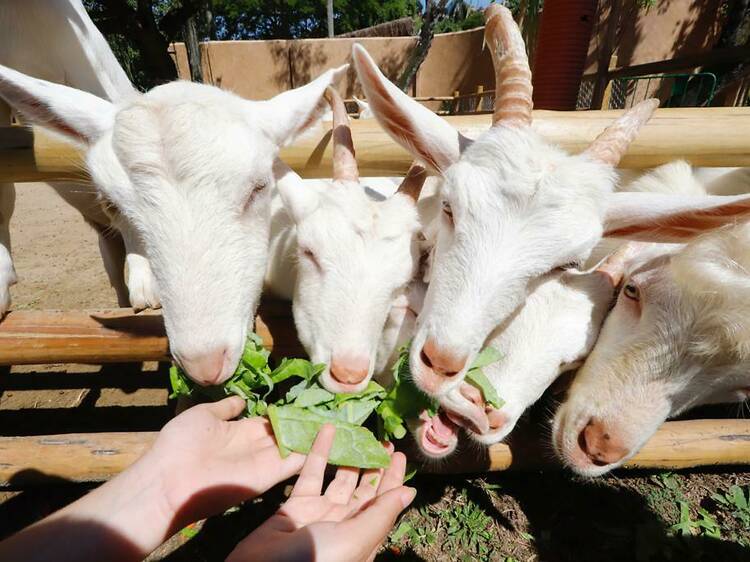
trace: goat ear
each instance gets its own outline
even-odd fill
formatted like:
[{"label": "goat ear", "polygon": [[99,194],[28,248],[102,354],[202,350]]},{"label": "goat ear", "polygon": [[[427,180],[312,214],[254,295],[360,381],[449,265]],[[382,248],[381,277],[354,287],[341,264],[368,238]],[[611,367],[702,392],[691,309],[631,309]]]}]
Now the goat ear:
[{"label": "goat ear", "polygon": [[276,186],[285,208],[295,223],[299,222],[315,210],[318,205],[318,193],[311,187],[305,185],[301,177],[279,159],[275,160],[273,168],[273,172],[276,182]]},{"label": "goat ear", "polygon": [[617,192],[609,195],[604,224],[604,236],[651,242],[684,242],[697,235],[746,218],[750,217],[750,195],[728,196],[692,196],[634,192]]},{"label": "goat ear", "polygon": [[33,78],[1,65],[0,66],[0,97],[4,99],[32,123],[52,130],[71,140],[84,144],[91,144],[99,138],[113,125],[115,113],[114,104],[92,94],[62,85]]},{"label": "goat ear", "polygon": [[471,143],[470,139],[463,136],[443,119],[408,96],[385,77],[365,49],[356,43],[352,52],[354,64],[371,110],[379,123],[394,140],[407,150],[419,161],[440,173],[458,160],[463,149]]},{"label": "goat ear", "polygon": [[266,101],[260,102],[251,102],[254,107],[254,114],[258,116],[260,125],[278,146],[283,146],[291,142],[306,129],[316,123],[328,109],[329,105],[324,96],[327,87],[337,84],[347,71],[349,65],[345,64],[337,68],[328,70],[307,85],[284,92]]}]

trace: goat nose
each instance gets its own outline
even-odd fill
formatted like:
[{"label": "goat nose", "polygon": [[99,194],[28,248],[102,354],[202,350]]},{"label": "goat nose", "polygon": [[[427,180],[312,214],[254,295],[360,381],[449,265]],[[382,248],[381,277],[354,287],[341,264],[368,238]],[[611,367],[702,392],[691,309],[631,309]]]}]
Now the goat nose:
[{"label": "goat nose", "polygon": [[204,386],[218,384],[222,382],[222,376],[228,353],[227,348],[223,347],[218,349],[213,350],[199,354],[192,355],[176,354],[179,363],[191,379]]},{"label": "goat nose", "polygon": [[486,410],[487,417],[490,430],[497,430],[502,428],[508,423],[509,419],[507,415],[503,411],[490,407],[489,406]]},{"label": "goat nose", "polygon": [[598,466],[603,466],[619,462],[627,455],[628,449],[618,437],[599,420],[592,418],[580,433],[579,438],[579,444],[583,452],[588,456],[592,463]]},{"label": "goat nose", "polygon": [[369,375],[369,357],[363,356],[333,355],[331,359],[330,372],[332,377],[338,382],[351,385],[360,383]]},{"label": "goat nose", "polygon": [[466,357],[459,357],[450,352],[440,348],[436,345],[432,339],[427,339],[422,349],[421,356],[423,363],[437,374],[447,377],[453,377],[463,369],[466,362]]}]

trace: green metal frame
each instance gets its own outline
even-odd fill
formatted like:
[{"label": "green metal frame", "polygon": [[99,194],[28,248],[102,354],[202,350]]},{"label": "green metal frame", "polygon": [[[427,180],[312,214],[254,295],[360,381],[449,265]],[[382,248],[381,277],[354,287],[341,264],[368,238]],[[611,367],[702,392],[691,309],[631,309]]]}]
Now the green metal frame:
[{"label": "green metal frame", "polygon": [[[662,107],[701,107],[710,105],[715,93],[717,82],[716,74],[705,72],[694,73],[661,74],[620,78],[614,80],[611,104],[616,99],[615,88],[620,91],[623,102],[623,108],[631,107],[640,100],[635,99],[638,88],[638,82],[647,81],[643,99],[650,97],[649,88],[653,80],[660,88],[665,80],[671,80],[671,88],[669,96],[666,101],[662,103]],[[689,95],[694,99],[688,99]]]}]

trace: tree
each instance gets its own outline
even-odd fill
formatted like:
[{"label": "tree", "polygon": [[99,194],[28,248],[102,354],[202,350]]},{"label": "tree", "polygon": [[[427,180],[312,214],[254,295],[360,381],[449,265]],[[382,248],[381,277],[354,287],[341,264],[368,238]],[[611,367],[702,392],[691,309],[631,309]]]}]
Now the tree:
[{"label": "tree", "polygon": [[[196,47],[198,40],[265,39],[323,37],[327,35],[326,0],[84,0],[84,4],[94,22],[107,38],[116,55],[133,82],[145,90],[177,77],[177,72],[168,48],[171,42],[193,38],[185,42],[190,46],[191,74],[194,79],[200,79],[200,57]],[[333,0],[335,27],[338,33],[348,32],[407,16],[415,16],[418,12],[418,0]]]}]

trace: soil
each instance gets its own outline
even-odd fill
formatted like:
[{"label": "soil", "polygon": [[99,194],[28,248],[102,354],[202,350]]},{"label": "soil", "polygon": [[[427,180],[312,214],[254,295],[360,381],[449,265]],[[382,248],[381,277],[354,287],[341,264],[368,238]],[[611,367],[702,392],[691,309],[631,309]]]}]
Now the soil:
[{"label": "soil", "polygon": [[[727,468],[676,474],[621,472],[596,481],[583,481],[563,471],[488,474],[474,477],[442,477],[418,475],[413,482],[419,491],[415,505],[405,513],[378,559],[387,560],[615,561],[698,560],[715,561],[750,560],[750,510],[719,501],[738,485],[746,498],[750,487],[750,473]],[[0,434],[7,435],[59,433],[79,431],[157,430],[172,414],[175,405],[168,402],[166,366],[160,364],[106,366],[58,365],[39,367],[15,367],[0,373]],[[11,226],[14,256],[20,283],[13,289],[14,308],[80,309],[116,306],[116,300],[100,261],[96,233],[46,185],[28,183],[18,188],[16,211]],[[151,560],[222,560],[235,544],[283,500],[283,485],[261,499],[181,532],[151,556]],[[61,483],[48,486],[0,493],[0,539],[40,518],[89,491],[86,486]],[[736,408],[724,409],[712,415],[735,415]]]}]

